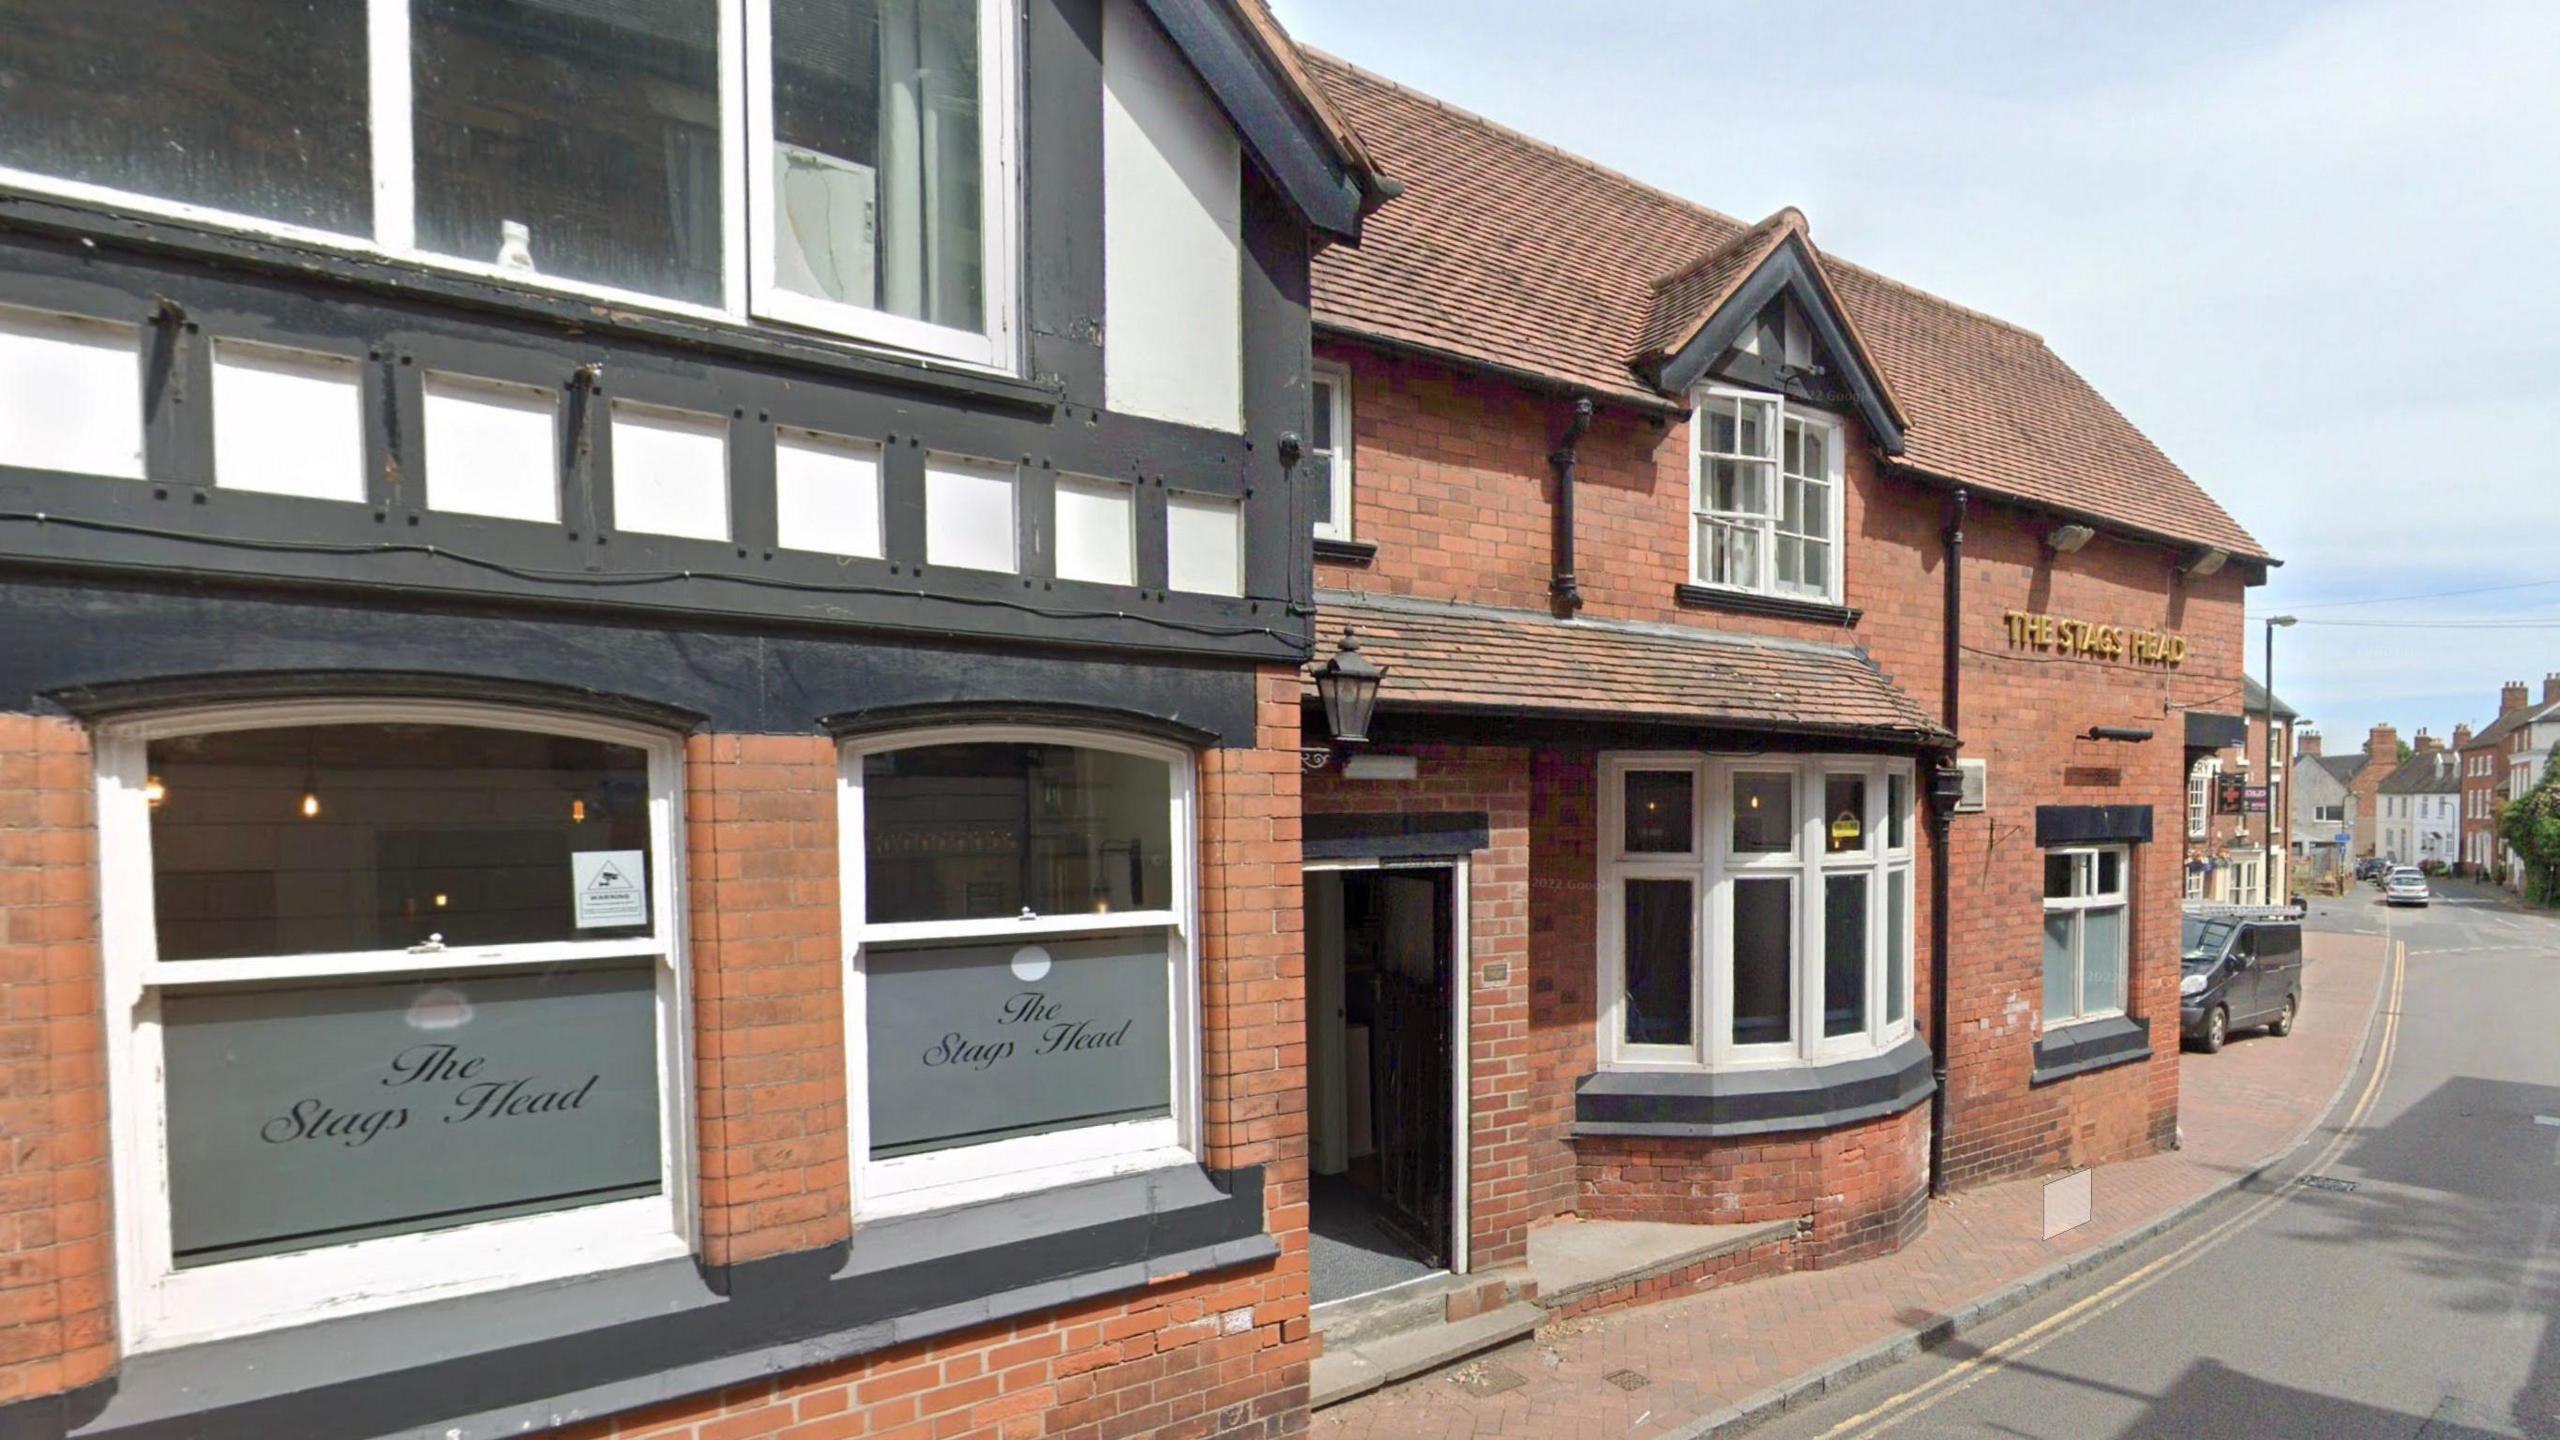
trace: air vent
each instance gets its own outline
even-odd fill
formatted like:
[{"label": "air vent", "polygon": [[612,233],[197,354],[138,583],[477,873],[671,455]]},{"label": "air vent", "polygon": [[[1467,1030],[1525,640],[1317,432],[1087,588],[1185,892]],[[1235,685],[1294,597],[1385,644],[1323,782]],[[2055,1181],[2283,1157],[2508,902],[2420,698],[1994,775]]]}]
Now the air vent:
[{"label": "air vent", "polygon": [[1987,760],[1979,758],[1959,758],[1956,763],[1962,778],[1962,786],[1959,799],[1953,808],[1956,813],[1981,813],[1987,808]]}]

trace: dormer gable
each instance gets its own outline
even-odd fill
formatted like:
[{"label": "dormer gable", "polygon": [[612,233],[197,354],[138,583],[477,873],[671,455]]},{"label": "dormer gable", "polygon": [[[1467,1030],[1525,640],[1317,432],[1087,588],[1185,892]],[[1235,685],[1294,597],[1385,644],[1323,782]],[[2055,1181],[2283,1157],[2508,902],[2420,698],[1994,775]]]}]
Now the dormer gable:
[{"label": "dormer gable", "polygon": [[1681,396],[1702,380],[1717,379],[1815,404],[1854,410],[1886,453],[1900,454],[1907,422],[1831,285],[1802,213],[1789,206],[1654,285],[1647,322],[1631,366],[1656,389]]}]

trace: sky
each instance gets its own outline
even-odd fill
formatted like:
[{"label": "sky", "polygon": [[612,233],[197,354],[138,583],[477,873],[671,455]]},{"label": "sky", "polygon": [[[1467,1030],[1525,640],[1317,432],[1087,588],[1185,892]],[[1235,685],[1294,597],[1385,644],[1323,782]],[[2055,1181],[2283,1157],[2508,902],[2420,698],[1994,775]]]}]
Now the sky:
[{"label": "sky", "polygon": [[2425,3],[1834,3],[1272,0],[1300,41],[1746,221],[1795,204],[1823,249],[2037,331],[2285,562],[2250,598],[2250,670],[2261,674],[2265,615],[2299,616],[2275,641],[2275,692],[2342,751],[2386,721],[2407,738],[2493,717],[2500,683],[2560,673],[2560,3]]}]

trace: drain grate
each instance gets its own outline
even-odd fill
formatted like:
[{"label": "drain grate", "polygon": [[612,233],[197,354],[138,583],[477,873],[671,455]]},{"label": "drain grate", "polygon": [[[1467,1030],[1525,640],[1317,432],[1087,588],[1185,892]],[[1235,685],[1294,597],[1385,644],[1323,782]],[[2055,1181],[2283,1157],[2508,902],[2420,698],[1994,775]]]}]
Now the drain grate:
[{"label": "drain grate", "polygon": [[1624,1391],[1631,1392],[1649,1386],[1649,1378],[1642,1373],[1631,1370],[1622,1369],[1605,1374],[1603,1378],[1609,1383]]},{"label": "drain grate", "polygon": [[2307,1175],[2298,1178],[2297,1183],[2305,1187],[2331,1193],[2352,1193],[2357,1187],[2357,1182],[2318,1175]]}]

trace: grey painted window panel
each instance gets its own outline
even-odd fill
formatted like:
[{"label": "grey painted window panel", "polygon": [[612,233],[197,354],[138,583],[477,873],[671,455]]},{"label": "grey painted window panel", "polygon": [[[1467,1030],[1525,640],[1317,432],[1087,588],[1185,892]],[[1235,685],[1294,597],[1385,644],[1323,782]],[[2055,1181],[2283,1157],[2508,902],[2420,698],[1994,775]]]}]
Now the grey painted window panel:
[{"label": "grey painted window panel", "polygon": [[1825,953],[1824,980],[1824,1036],[1837,1037],[1862,1033],[1867,1027],[1867,948],[1871,877],[1865,870],[1824,876]]},{"label": "grey painted window panel", "polygon": [[1171,1114],[1169,935],[1153,929],[1125,935],[1082,939],[875,948],[864,962],[871,1156],[876,1159]]},{"label": "grey painted window panel", "polygon": [[662,1186],[655,961],[639,960],[604,967],[249,990],[181,991],[163,995],[172,1244],[181,1267],[656,1194]]}]

